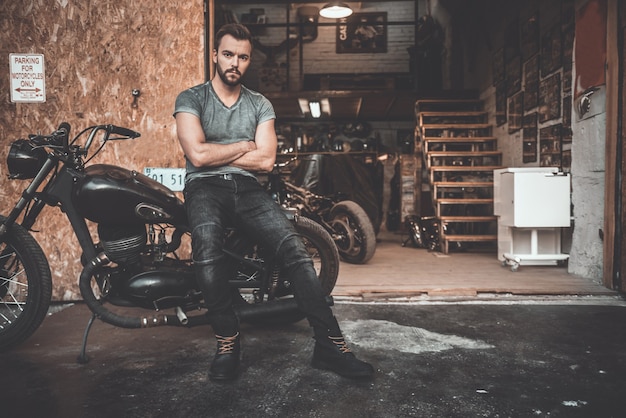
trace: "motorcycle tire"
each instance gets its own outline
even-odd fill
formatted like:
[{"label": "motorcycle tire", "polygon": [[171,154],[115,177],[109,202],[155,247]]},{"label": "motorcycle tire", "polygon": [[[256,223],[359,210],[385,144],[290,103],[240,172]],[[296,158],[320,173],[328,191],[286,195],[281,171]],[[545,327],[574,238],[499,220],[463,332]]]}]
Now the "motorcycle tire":
[{"label": "motorcycle tire", "polygon": [[338,238],[335,241],[341,258],[345,261],[352,264],[365,264],[373,257],[376,247],[376,234],[370,219],[364,209],[355,202],[347,200],[339,202],[332,207],[329,215],[330,219],[329,223],[333,229],[334,233]]},{"label": "motorcycle tire", "polygon": [[[22,343],[34,333],[44,320],[51,302],[52,286],[51,272],[46,258],[40,246],[28,231],[18,224],[12,224],[0,242],[0,352],[8,350]],[[4,221],[4,217],[0,216],[0,222]]]},{"label": "motorcycle tire", "polygon": [[[330,295],[336,283],[338,277],[340,261],[338,250],[330,234],[320,225],[312,220],[302,216],[295,217],[295,226],[313,260],[315,270],[320,281],[325,296]],[[298,322],[306,317],[300,310],[286,314],[282,314],[275,316],[247,320],[246,322],[258,325],[272,326]],[[279,298],[292,297],[291,291],[289,285],[289,279],[280,277],[278,281],[281,283],[281,288],[275,296]],[[235,303],[251,303],[237,291],[233,298]]]}]

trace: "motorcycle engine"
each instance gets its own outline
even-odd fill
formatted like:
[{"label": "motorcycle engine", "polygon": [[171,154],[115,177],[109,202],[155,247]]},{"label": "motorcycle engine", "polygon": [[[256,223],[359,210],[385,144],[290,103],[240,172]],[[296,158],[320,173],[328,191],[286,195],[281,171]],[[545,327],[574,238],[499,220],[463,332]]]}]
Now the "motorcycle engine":
[{"label": "motorcycle engine", "polygon": [[127,226],[106,225],[98,224],[98,233],[101,244],[108,258],[112,261],[120,265],[132,265],[140,262],[140,254],[145,247],[147,242],[147,235],[145,225]]},{"label": "motorcycle engine", "polygon": [[115,306],[132,306],[158,310],[171,308],[179,306],[198,306],[202,298],[201,292],[195,290],[195,276],[192,270],[179,266],[161,266],[155,269],[153,265],[145,266],[146,259],[142,259],[142,255],[148,244],[147,231],[145,225],[131,226],[107,225],[99,224],[98,231],[101,245],[109,260],[116,263],[119,267],[110,269],[106,278],[111,282],[106,299]]}]

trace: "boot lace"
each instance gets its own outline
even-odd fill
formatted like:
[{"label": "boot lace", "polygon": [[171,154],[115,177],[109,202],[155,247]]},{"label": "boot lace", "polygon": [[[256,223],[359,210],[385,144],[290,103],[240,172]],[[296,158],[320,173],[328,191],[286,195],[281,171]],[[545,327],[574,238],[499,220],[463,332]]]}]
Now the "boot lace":
[{"label": "boot lace", "polygon": [[343,337],[335,337],[329,336],[328,338],[332,341],[343,354],[350,353],[351,353],[351,351],[347,344],[347,343]]},{"label": "boot lace", "polygon": [[239,332],[233,336],[227,337],[216,335],[215,336],[217,340],[218,346],[218,354],[228,354],[232,353],[235,347],[235,344],[239,335]]}]

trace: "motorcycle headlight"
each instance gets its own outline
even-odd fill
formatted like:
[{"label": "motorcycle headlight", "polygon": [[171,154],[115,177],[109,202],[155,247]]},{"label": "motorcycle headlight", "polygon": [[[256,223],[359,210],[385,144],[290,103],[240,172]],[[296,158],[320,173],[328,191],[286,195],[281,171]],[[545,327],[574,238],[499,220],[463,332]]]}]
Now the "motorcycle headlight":
[{"label": "motorcycle headlight", "polygon": [[46,158],[46,151],[42,148],[34,148],[26,139],[18,139],[12,143],[7,158],[7,162],[9,173],[9,177],[13,179],[30,179],[35,177],[45,162]]}]

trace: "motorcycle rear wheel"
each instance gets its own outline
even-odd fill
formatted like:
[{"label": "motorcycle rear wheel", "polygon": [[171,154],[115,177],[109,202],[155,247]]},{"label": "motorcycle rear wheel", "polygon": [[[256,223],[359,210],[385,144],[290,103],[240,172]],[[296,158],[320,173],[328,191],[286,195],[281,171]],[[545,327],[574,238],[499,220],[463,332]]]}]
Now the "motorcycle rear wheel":
[{"label": "motorcycle rear wheel", "polygon": [[[0,241],[0,352],[8,350],[22,343],[34,333],[41,324],[47,313],[51,301],[52,281],[49,265],[41,247],[28,231],[19,225],[14,223]],[[0,222],[5,221],[4,217],[0,216]]]},{"label": "motorcycle rear wheel", "polygon": [[343,260],[352,264],[365,264],[373,257],[376,247],[376,234],[370,219],[364,209],[355,202],[346,200],[339,202],[333,206],[330,212],[330,219],[329,223],[338,237],[335,241],[340,255]]},{"label": "motorcycle rear wheel", "polygon": [[[340,261],[338,250],[330,234],[320,225],[312,220],[302,216],[297,216],[295,222],[295,226],[297,231],[300,235],[313,261],[315,270],[320,281],[324,295],[329,296],[334,288],[338,277]],[[247,322],[257,325],[278,325],[296,322],[306,318],[302,312],[295,312],[264,318],[249,320]],[[289,278],[283,277],[281,272],[278,280],[280,287],[273,297],[278,298],[293,297],[290,288]],[[250,301],[248,295],[243,295],[237,291],[233,298],[235,303],[255,303]]]}]

